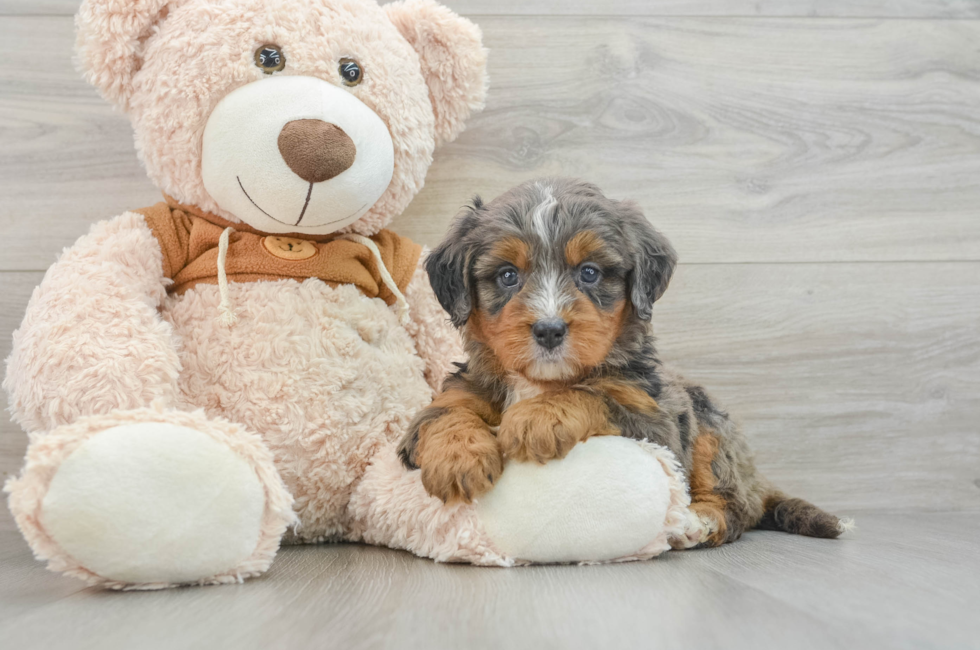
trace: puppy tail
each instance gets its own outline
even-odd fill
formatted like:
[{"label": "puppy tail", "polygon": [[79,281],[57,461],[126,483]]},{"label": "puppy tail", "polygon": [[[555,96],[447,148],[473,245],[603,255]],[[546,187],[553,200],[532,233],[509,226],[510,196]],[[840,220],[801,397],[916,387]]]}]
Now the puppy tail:
[{"label": "puppy tail", "polygon": [[794,534],[822,538],[836,538],[853,528],[853,521],[841,519],[802,499],[789,497],[777,490],[770,490],[764,499],[764,515],[755,528],[766,530],[776,530]]}]

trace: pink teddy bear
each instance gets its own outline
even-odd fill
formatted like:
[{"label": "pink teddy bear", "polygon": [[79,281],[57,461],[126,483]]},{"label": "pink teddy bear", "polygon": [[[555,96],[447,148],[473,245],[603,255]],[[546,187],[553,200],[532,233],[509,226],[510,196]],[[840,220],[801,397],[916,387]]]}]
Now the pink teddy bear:
[{"label": "pink teddy bear", "polygon": [[591,557],[506,552],[487,531],[505,531],[486,522],[509,517],[506,509],[481,514],[475,504],[446,505],[426,494],[417,474],[401,466],[394,449],[412,419],[462,354],[461,345],[428,284],[422,247],[384,228],[419,192],[436,146],[453,140],[486,97],[486,54],[478,27],[430,0],[406,0],[381,7],[369,0],[85,0],[77,17],[79,55],[88,80],[130,117],[140,158],[166,201],[97,223],[48,270],[15,337],[4,384],[16,419],[31,436],[24,472],[5,486],[18,525],[38,557],[55,570],[116,589],[239,581],[267,570],[283,538],[290,542],[361,541],[406,549],[431,558],[507,566],[520,560],[647,558],[666,548],[667,528],[680,526],[685,496],[670,459],[656,450],[625,450],[639,471],[661,471],[650,498],[664,504],[638,539]]}]

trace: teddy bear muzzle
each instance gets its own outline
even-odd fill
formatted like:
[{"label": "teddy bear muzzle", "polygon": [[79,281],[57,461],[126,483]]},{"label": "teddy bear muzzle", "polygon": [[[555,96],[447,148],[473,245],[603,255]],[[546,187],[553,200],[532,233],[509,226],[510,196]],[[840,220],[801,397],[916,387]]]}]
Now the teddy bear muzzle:
[{"label": "teddy bear muzzle", "polygon": [[293,75],[266,77],[233,90],[220,100],[208,116],[202,139],[201,173],[205,189],[220,208],[219,216],[240,221],[263,233],[317,235],[332,233],[356,221],[377,203],[389,186],[394,172],[394,145],[386,122],[346,86],[309,76]]}]

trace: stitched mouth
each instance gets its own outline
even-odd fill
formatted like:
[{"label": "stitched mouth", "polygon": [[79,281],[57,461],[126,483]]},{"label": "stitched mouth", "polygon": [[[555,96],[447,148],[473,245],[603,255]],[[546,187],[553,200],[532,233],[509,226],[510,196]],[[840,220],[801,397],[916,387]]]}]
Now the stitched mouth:
[{"label": "stitched mouth", "polygon": [[[295,223],[291,223],[278,219],[270,214],[255,202],[244,188],[239,176],[235,177],[243,193],[253,205],[261,212],[272,220],[287,226],[294,227],[301,227],[300,224],[304,217],[310,202],[314,183],[310,183],[302,211]],[[348,220],[367,206],[367,201],[346,217],[314,226],[307,226],[310,228],[319,228]]]}]

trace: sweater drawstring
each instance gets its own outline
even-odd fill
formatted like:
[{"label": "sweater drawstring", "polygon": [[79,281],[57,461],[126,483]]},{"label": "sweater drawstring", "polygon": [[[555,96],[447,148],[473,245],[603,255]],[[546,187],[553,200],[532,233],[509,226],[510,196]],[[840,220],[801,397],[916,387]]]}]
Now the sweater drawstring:
[{"label": "sweater drawstring", "polygon": [[219,241],[217,265],[217,273],[220,298],[219,311],[220,312],[219,321],[223,324],[229,326],[237,321],[237,316],[234,311],[231,303],[227,275],[225,267],[230,238],[230,234],[235,231],[233,227],[227,227],[220,236]]},{"label": "sweater drawstring", "polygon": [[[219,309],[220,313],[219,321],[225,325],[231,325],[237,321],[237,316],[232,306],[226,270],[226,263],[228,250],[230,243],[230,235],[234,232],[234,228],[228,227],[221,234],[219,240],[217,266],[217,274],[220,299]],[[380,251],[374,241],[364,236],[353,234],[344,234],[336,237],[363,245],[369,249],[375,259],[382,281],[395,297],[400,322],[403,326],[409,324],[409,306],[405,297],[398,287],[384,263]]]},{"label": "sweater drawstring", "polygon": [[395,297],[400,323],[404,326],[410,322],[409,306],[405,297],[398,287],[384,263],[380,251],[375,242],[368,238],[363,236],[351,233],[340,235],[336,238],[351,241],[366,246],[372,253],[384,284]]}]

